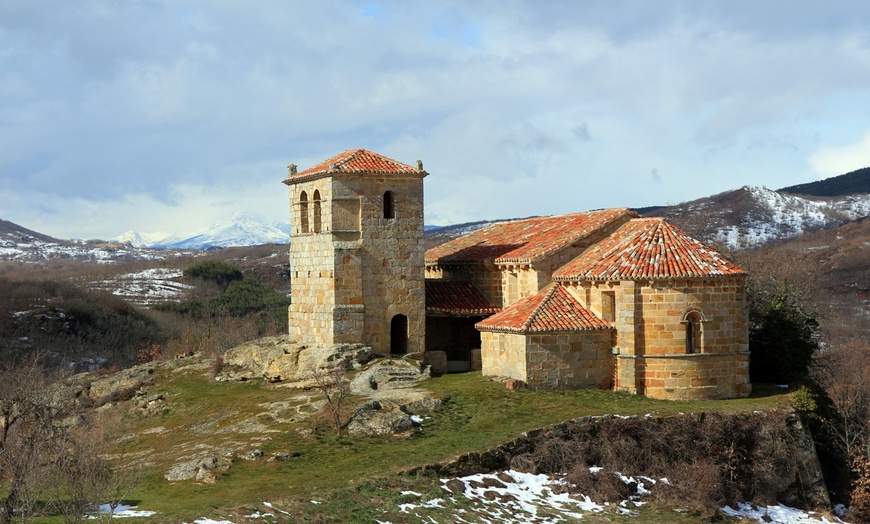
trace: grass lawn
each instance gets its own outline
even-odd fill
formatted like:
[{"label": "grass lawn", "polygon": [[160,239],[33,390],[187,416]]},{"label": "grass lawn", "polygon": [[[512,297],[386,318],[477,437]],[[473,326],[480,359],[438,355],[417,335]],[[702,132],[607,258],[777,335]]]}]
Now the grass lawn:
[{"label": "grass lawn", "polygon": [[[666,416],[694,412],[743,412],[789,408],[789,395],[783,389],[758,387],[752,397],[746,399],[690,402],[660,401],[610,391],[588,390],[566,392],[521,390],[512,391],[475,373],[445,375],[422,384],[443,401],[443,407],[426,420],[418,432],[409,438],[376,438],[336,437],[320,413],[299,421],[277,421],[264,415],[263,403],[289,399],[295,392],[257,381],[242,383],[216,382],[200,371],[177,373],[161,370],[151,393],[164,394],[166,408],[155,416],[129,415],[131,438],[127,442],[129,454],[145,463],[143,480],[130,498],[142,508],[160,513],[141,522],[191,522],[197,517],[228,518],[236,522],[266,501],[292,512],[297,519],[308,520],[320,513],[326,520],[371,522],[387,508],[408,500],[398,492],[412,487],[436,495],[442,492],[434,479],[402,477],[395,473],[414,467],[444,461],[469,451],[483,451],[507,441],[523,432],[583,416],[609,414]],[[187,481],[170,483],[162,477],[181,457],[192,457],[204,444],[219,449],[236,448],[261,449],[265,456],[282,451],[295,454],[288,461],[238,460],[213,485]],[[267,430],[256,432],[226,431],[235,425],[253,419]],[[671,511],[668,522],[677,522],[683,517]],[[607,521],[621,521],[610,514]]]}]

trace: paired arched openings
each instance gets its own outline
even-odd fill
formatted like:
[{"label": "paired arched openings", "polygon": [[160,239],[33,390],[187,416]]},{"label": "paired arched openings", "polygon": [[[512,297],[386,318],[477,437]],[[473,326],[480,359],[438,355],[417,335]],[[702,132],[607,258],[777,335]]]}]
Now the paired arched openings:
[{"label": "paired arched openings", "polygon": [[307,191],[301,191],[299,198],[299,223],[298,232],[303,233],[320,233],[322,229],[321,200],[321,196],[319,190],[314,190],[310,201]]}]

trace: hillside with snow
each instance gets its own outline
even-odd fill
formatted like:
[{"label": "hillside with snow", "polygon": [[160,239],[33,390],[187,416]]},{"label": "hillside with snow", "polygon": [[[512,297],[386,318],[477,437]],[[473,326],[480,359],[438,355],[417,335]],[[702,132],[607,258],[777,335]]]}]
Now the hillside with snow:
[{"label": "hillside with snow", "polygon": [[664,216],[692,235],[703,240],[722,243],[733,249],[756,247],[774,241],[794,238],[802,234],[838,226],[868,216],[870,212],[870,194],[852,194],[833,197],[802,196],[760,187],[745,186],[735,190],[665,208],[659,208],[646,214]]}]

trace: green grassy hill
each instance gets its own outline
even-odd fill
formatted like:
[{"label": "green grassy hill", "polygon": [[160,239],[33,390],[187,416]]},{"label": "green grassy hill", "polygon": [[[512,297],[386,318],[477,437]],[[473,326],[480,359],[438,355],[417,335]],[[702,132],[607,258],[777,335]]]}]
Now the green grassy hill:
[{"label": "green grassy hill", "polygon": [[[608,391],[513,391],[476,373],[448,375],[422,383],[444,403],[411,437],[391,438],[336,437],[323,413],[319,392],[293,390],[256,380],[245,382],[215,382],[212,358],[193,357],[156,368],[151,384],[132,400],[103,408],[103,415],[124,425],[116,444],[128,455],[130,464],[142,468],[142,480],[130,497],[141,509],[159,513],[140,522],[191,522],[199,516],[240,522],[256,511],[268,511],[264,501],[287,513],[277,521],[345,522],[413,522],[397,506],[409,499],[400,492],[412,489],[427,496],[445,496],[436,479],[399,475],[402,471],[451,459],[463,453],[486,450],[510,440],[525,431],[584,416],[609,414],[666,416],[694,412],[745,412],[789,408],[789,395],[780,389],[759,389],[751,398],[723,401],[697,402],[660,401]],[[232,465],[227,469],[217,468],[202,480],[167,481],[164,475],[176,465],[197,456],[210,456]],[[446,519],[452,509],[433,510]],[[656,510],[648,508],[650,520],[655,521]],[[670,523],[677,514],[667,513]]]}]

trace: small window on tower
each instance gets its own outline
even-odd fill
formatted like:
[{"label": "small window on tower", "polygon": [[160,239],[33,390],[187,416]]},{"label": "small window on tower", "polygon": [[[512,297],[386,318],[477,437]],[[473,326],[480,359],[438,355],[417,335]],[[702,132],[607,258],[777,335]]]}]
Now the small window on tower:
[{"label": "small window on tower", "polygon": [[302,233],[309,233],[308,201],[308,197],[306,191],[301,191],[299,199],[299,211],[300,227],[299,231]]},{"label": "small window on tower", "polygon": [[392,191],[386,191],[383,196],[384,212],[384,219],[395,219],[395,209],[394,196]]},{"label": "small window on tower", "polygon": [[321,199],[320,195],[319,190],[315,190],[313,194],[313,233],[321,233]]}]

